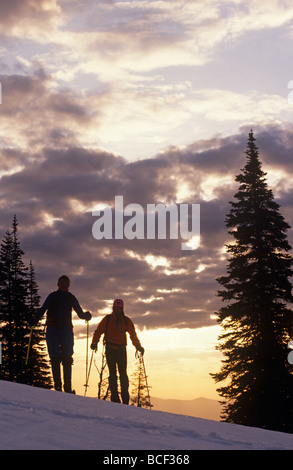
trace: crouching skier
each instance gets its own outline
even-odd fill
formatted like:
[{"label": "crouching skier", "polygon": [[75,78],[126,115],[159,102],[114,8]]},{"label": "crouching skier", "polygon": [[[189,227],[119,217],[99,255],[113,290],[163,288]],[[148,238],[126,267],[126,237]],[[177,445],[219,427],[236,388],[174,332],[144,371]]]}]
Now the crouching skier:
[{"label": "crouching skier", "polygon": [[121,389],[121,396],[123,404],[129,404],[129,382],[127,374],[126,334],[127,331],[135,348],[144,355],[144,349],[141,345],[136,333],[134,325],[131,319],[124,315],[124,304],[122,299],[116,299],[113,304],[113,309],[112,314],[107,315],[101,320],[94,333],[91,346],[92,350],[96,351],[98,342],[102,334],[104,334],[104,342],[106,346],[106,358],[109,371],[109,386],[111,394],[111,401],[116,402],[121,402],[118,394],[116,365],[118,367]]},{"label": "crouching skier", "polygon": [[51,364],[55,390],[61,391],[62,387],[60,365],[62,361],[63,368],[64,391],[68,393],[75,393],[72,389],[71,380],[72,376],[73,352],[74,338],[72,320],[72,307],[80,318],[89,321],[92,317],[90,312],[84,312],[81,308],[79,303],[75,296],[68,291],[70,286],[70,280],[68,276],[64,275],[58,279],[58,290],[50,293],[41,307],[37,310],[35,315],[30,322],[30,326],[35,326],[47,310],[46,333],[46,342]]}]

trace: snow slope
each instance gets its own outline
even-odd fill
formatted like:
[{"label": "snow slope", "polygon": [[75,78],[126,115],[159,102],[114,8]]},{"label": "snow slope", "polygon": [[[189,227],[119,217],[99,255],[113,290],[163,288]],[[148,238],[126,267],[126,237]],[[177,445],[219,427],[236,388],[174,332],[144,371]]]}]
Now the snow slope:
[{"label": "snow slope", "polygon": [[145,409],[62,393],[4,381],[0,381],[0,450],[24,449],[29,450],[89,450],[190,450],[203,449],[207,450],[264,449],[293,449],[293,435],[263,430],[198,418]]}]

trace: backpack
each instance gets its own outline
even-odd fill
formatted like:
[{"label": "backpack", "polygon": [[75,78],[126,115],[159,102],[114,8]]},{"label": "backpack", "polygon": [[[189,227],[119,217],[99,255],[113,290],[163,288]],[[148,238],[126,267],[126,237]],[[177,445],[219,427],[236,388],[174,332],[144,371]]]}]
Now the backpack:
[{"label": "backpack", "polygon": [[[110,318],[112,314],[108,314],[106,317],[106,322],[104,336],[103,344],[105,345],[107,344],[111,345],[114,343],[107,342],[107,338],[106,338],[108,326],[110,319]],[[125,324],[125,328],[127,328],[127,319],[123,313],[123,316]],[[116,347],[119,345],[115,345]],[[122,346],[124,346],[123,344]]]}]

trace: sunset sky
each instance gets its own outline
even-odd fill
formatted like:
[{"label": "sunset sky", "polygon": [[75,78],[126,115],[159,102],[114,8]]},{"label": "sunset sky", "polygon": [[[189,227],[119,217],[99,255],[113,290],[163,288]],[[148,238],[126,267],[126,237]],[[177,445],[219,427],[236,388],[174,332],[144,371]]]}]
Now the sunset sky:
[{"label": "sunset sky", "polygon": [[[78,298],[83,308],[93,313],[90,329],[91,334],[103,315],[110,312],[114,297],[122,297],[125,302],[125,313],[133,319],[146,352],[145,359],[153,395],[164,398],[217,398],[216,387],[208,373],[219,370],[219,354],[214,350],[219,330],[213,313],[220,307],[216,278],[226,272],[225,242],[230,241],[225,225],[225,217],[237,188],[234,178],[245,164],[245,154],[248,132],[253,129],[268,182],[287,222],[293,225],[293,99],[289,92],[293,90],[293,3],[288,0],[175,1],[19,0],[0,1],[0,80],[2,88],[2,103],[0,107],[0,201],[1,205],[0,234],[5,234],[15,213],[19,221],[19,234],[27,262],[31,259],[35,267],[42,300],[55,288],[58,276],[67,273],[72,279],[71,290]],[[196,250],[181,251],[181,240],[149,240],[145,239],[97,240],[92,236],[93,209],[98,203],[113,206],[116,195],[123,196],[125,205],[135,203],[146,209],[147,204],[200,204],[201,242]],[[74,316],[76,341],[74,386],[82,390],[86,326]],[[134,348],[129,344],[129,363],[134,362]],[[293,232],[289,231],[289,241],[293,245]],[[93,382],[90,393],[95,394]]]}]

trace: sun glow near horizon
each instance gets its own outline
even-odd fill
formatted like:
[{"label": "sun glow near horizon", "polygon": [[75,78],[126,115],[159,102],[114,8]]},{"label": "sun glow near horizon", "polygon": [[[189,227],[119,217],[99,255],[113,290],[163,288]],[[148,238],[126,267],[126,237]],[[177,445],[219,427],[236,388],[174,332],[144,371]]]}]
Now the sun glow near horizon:
[{"label": "sun glow near horizon", "polygon": [[[138,336],[145,350],[144,360],[149,383],[151,396],[162,398],[169,398],[187,400],[202,397],[214,399],[218,399],[215,385],[209,373],[218,372],[220,365],[220,354],[215,349],[220,329],[219,325],[194,329],[165,328],[137,330]],[[84,395],[86,352],[86,338],[76,339],[75,346],[73,377],[73,386],[78,394]],[[96,397],[99,377],[97,369],[100,369],[102,348],[102,340],[100,340],[97,353],[93,355],[93,362],[91,370],[87,396]],[[130,380],[135,367],[135,349],[128,337],[127,353],[128,357],[128,373]],[[89,362],[92,353],[89,349]]]}]

